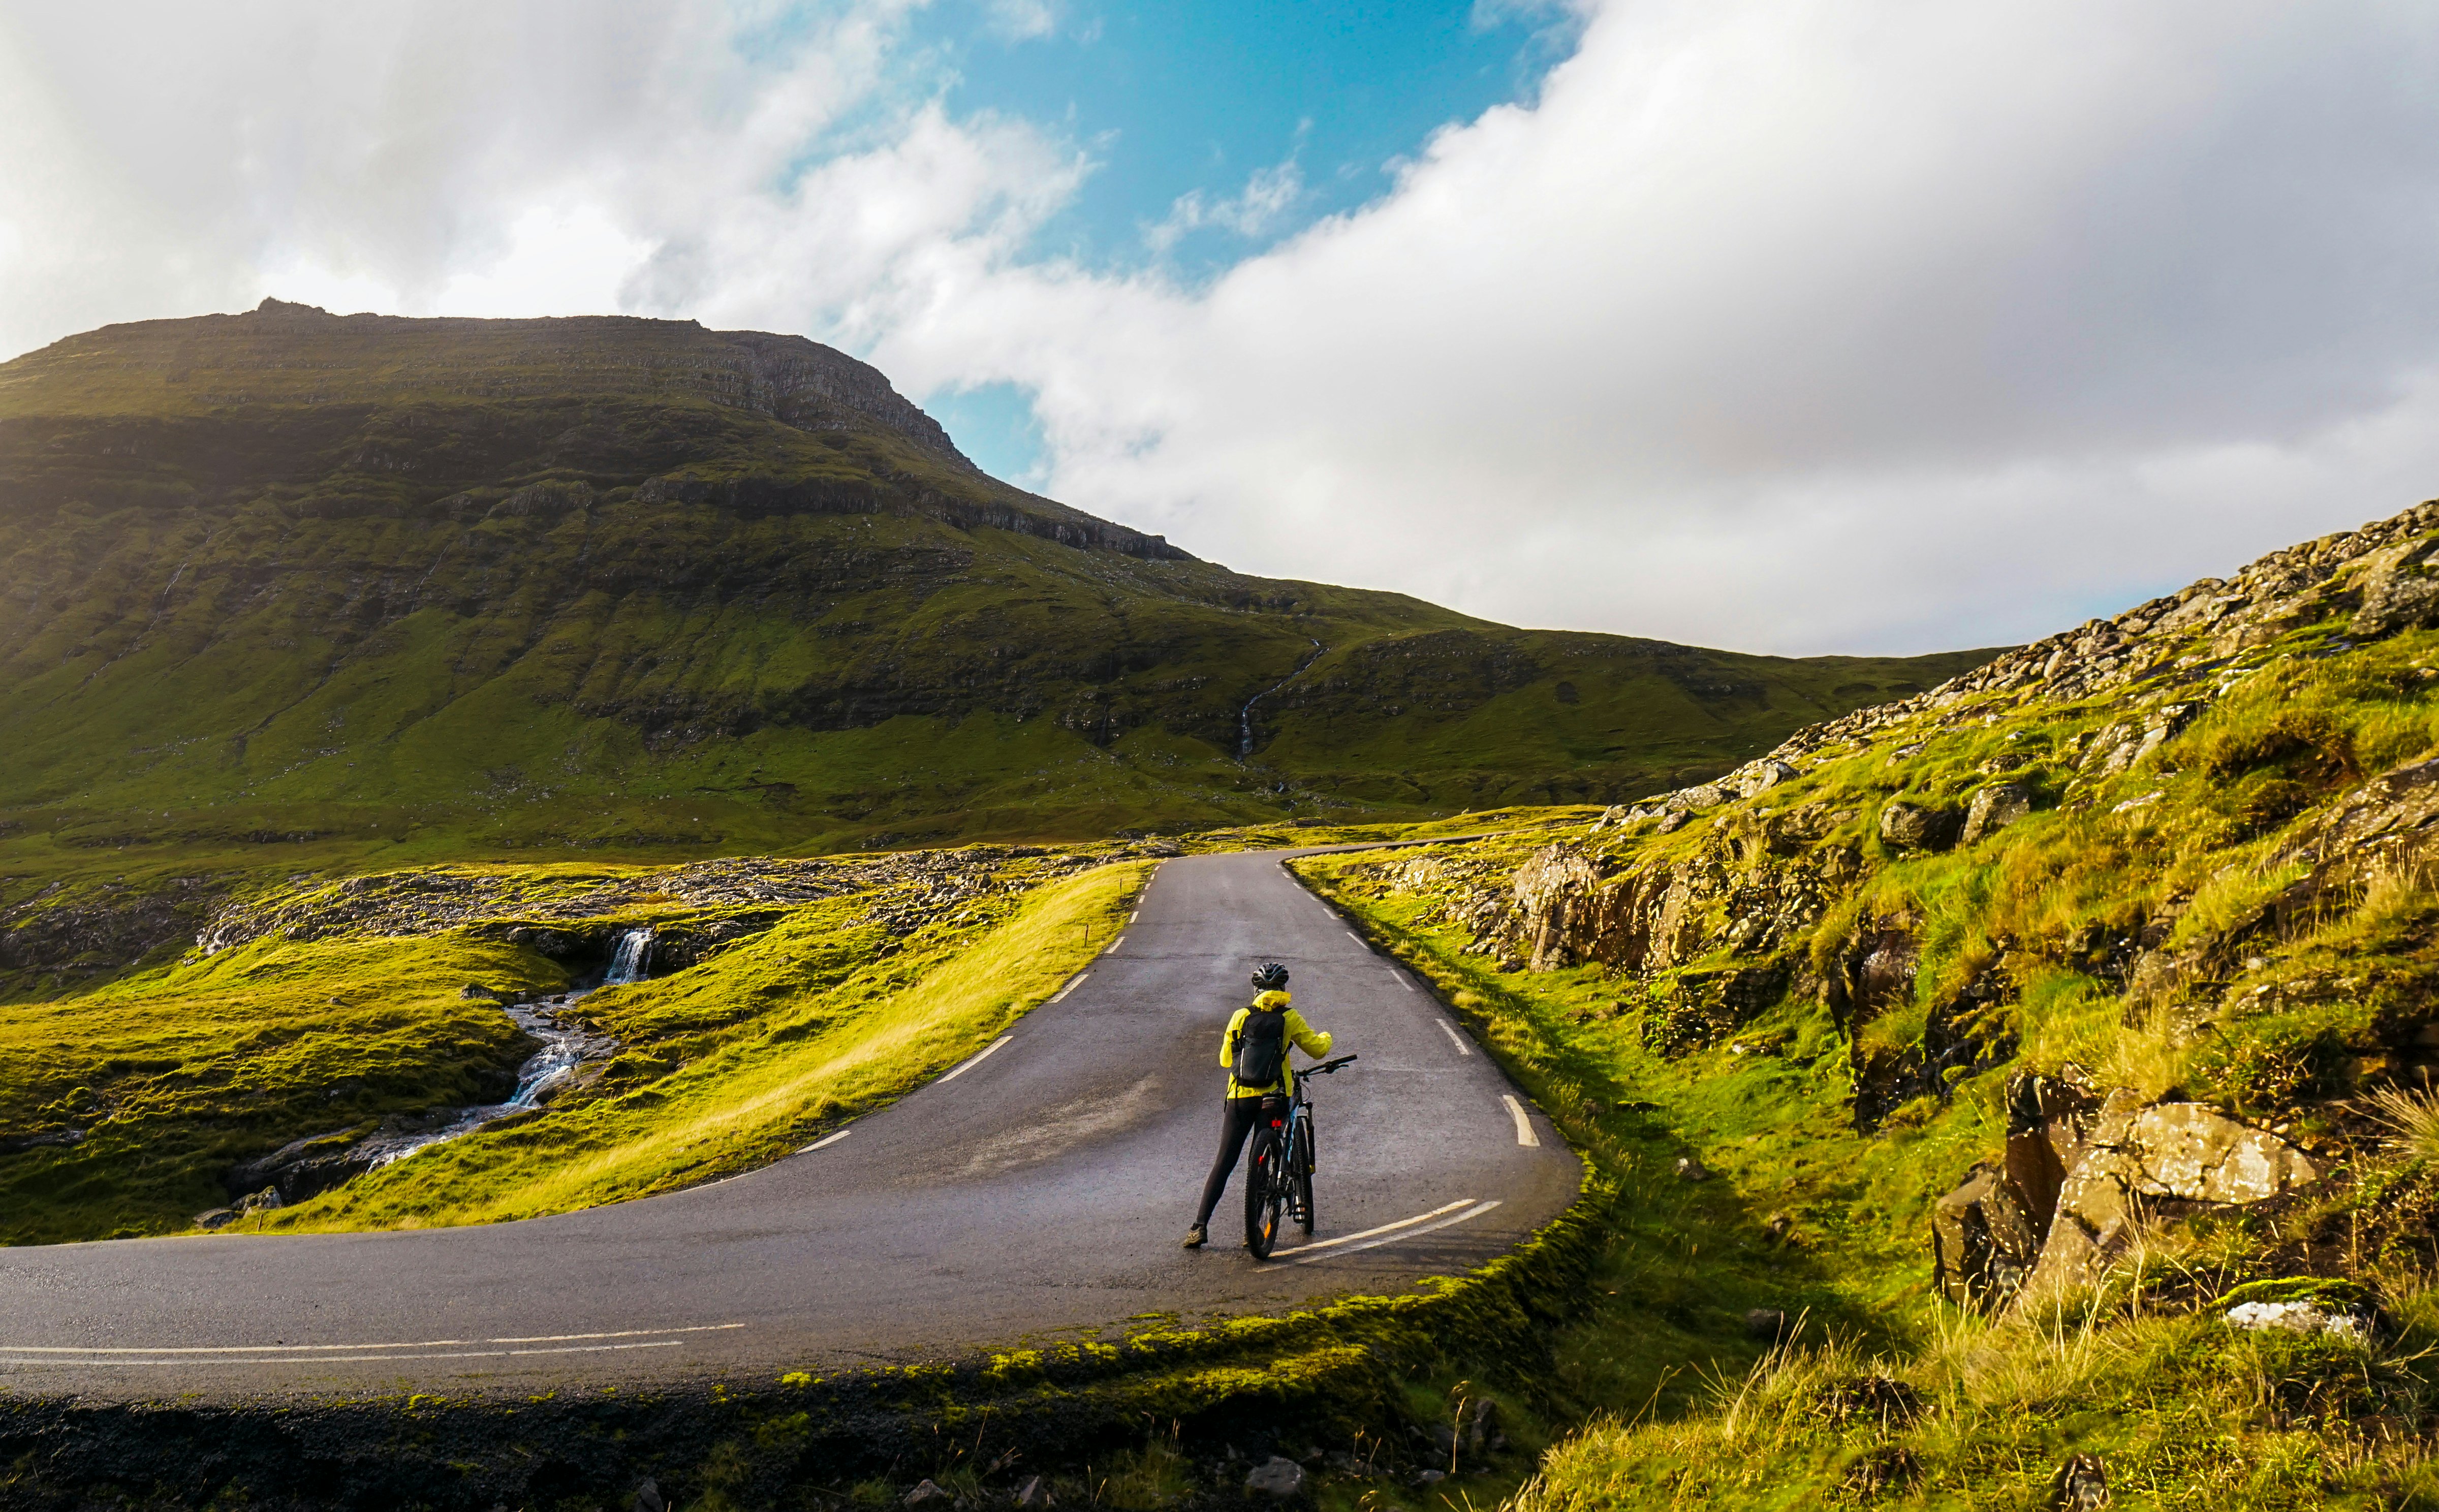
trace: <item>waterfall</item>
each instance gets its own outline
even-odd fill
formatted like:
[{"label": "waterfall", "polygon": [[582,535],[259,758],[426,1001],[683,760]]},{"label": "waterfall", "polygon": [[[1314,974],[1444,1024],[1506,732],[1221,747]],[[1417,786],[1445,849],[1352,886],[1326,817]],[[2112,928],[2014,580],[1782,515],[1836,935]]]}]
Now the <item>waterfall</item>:
[{"label": "waterfall", "polygon": [[1250,757],[1255,741],[1253,716],[1255,705],[1291,682],[1323,654],[1326,648],[1315,638],[1311,643],[1313,649],[1285,679],[1257,694],[1244,704],[1240,712],[1239,759]]},{"label": "waterfall", "polygon": [[[542,1048],[521,1064],[514,1093],[503,1103],[464,1107],[427,1116],[418,1127],[388,1129],[368,1138],[356,1151],[377,1168],[472,1131],[491,1122],[535,1107],[587,1062],[603,1060],[618,1049],[618,1041],[578,1022],[562,1021],[560,1014],[586,995],[580,989],[527,1004],[503,1005],[503,1011],[525,1032],[540,1041]],[[649,931],[637,931],[621,939],[622,961],[629,944],[641,935],[649,941]],[[635,946],[636,967],[641,967],[645,945]]]},{"label": "waterfall", "polygon": [[625,932],[620,936],[610,967],[603,979],[603,986],[626,985],[643,980],[648,969],[653,931],[646,928]]},{"label": "waterfall", "polygon": [[[580,988],[525,1003],[503,1004],[503,1011],[525,1033],[540,1042],[541,1048],[521,1065],[515,1089],[506,1102],[459,1108],[432,1114],[370,1136],[356,1150],[377,1168],[474,1130],[490,1123],[537,1107],[589,1062],[602,1061],[618,1049],[618,1041],[562,1015],[589,991]],[[654,931],[645,927],[621,932],[600,987],[632,984],[644,980],[650,967]]]}]

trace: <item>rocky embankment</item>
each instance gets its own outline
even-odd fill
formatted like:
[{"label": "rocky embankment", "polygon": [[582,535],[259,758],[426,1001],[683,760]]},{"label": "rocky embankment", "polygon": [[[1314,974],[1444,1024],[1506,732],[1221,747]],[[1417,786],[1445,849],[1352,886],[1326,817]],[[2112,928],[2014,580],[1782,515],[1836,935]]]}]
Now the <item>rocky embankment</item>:
[{"label": "rocky embankment", "polygon": [[83,882],[55,881],[11,896],[0,892],[0,991],[65,991],[184,948],[223,904],[239,879],[223,873],[133,883],[120,880]]},{"label": "rocky embankment", "polygon": [[736,858],[651,869],[579,873],[476,867],[420,868],[324,881],[313,878],[240,899],[213,916],[195,935],[195,949],[206,955],[266,937],[307,941],[342,936],[412,936],[472,928],[563,961],[605,955],[616,934],[650,916],[656,934],[655,958],[663,970],[681,968],[769,928],[792,909],[847,895],[873,894],[866,918],[902,936],[980,898],[1023,889],[1099,863],[1096,857],[1071,854],[1041,861],[1020,880],[1001,874],[1009,863],[1044,857],[1034,847],[977,846],[957,849],[892,852],[836,859]]},{"label": "rocky embankment", "polygon": [[[2292,1109],[2342,1116],[2335,1092],[2421,1081],[2439,1068],[2430,984],[2412,962],[2355,968],[2295,942],[2380,890],[2422,889],[2439,859],[2439,759],[2364,773],[2358,740],[2330,714],[2257,708],[2201,723],[2251,680],[2375,649],[2398,633],[2439,626],[2439,503],[2270,555],[2241,570],[2018,649],[1923,694],[1808,727],[1722,778],[1610,809],[1588,831],[1520,857],[1492,847],[1388,859],[1367,868],[1375,886],[1431,899],[1421,922],[1460,925],[1502,972],[1600,968],[1651,1051],[1675,1058],[1715,1048],[1771,1054],[1745,1026],[1789,1004],[1824,1007],[1847,1046],[1852,1120],[1867,1133],[1910,1103],[1944,1107],[1960,1080],[2006,1069],[2007,1143],[1938,1209],[1936,1249],[1942,1286],[1978,1303],[2059,1293],[2095,1279],[2150,1220],[2287,1199],[2323,1179],[2327,1162],[2287,1137]],[[2157,1027],[2169,1050],[2227,1041],[2214,1092],[2116,1086],[2079,1064],[2022,1065],[2025,983],[2039,979],[2118,1001],[2126,1023]],[[2070,873],[2077,861],[2014,848],[2031,818],[2085,821],[2113,872],[2077,880],[2078,906],[1975,916],[1907,881],[1941,856]],[[2273,1006],[2290,1015],[2343,1003],[2346,1027],[2295,1051],[2245,1049],[2234,1027]],[[2439,680],[2439,667],[2398,656],[2339,674],[2333,698],[2404,703]],[[2165,881],[2171,858],[2200,854],[2219,868],[2198,885]]]}]

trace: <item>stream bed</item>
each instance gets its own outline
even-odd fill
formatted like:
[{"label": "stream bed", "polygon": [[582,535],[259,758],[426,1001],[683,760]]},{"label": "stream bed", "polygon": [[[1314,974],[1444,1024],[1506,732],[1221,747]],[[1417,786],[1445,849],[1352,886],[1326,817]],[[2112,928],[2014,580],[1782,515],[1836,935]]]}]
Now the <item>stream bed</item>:
[{"label": "stream bed", "polygon": [[519,1068],[517,1087],[507,1100],[495,1104],[462,1107],[446,1113],[439,1127],[406,1132],[374,1134],[356,1148],[355,1155],[376,1169],[504,1118],[537,1108],[587,1063],[607,1058],[620,1047],[616,1039],[589,1028],[567,1011],[595,989],[643,981],[649,969],[652,933],[649,928],[622,934],[606,974],[598,985],[501,1006],[520,1028],[542,1044]]}]

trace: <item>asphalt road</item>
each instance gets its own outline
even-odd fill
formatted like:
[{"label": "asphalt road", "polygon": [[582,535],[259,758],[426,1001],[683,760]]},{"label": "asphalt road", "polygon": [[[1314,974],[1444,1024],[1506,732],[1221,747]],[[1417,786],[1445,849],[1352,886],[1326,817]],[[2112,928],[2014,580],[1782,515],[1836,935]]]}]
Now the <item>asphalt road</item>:
[{"label": "asphalt road", "polygon": [[[782,1370],[957,1358],[979,1346],[1097,1336],[1146,1313],[1191,1321],[1267,1310],[1337,1293],[1386,1294],[1493,1258],[1574,1201],[1581,1169],[1548,1124],[1406,972],[1368,949],[1281,867],[1279,852],[1175,859],[1161,865],[1127,932],[1059,998],[1033,1011],[979,1058],[816,1147],[753,1173],[680,1193],[527,1222],[420,1232],[271,1237],[223,1236],[0,1249],[0,1379],[16,1391],[142,1398],[415,1389],[458,1396],[530,1392],[565,1384],[753,1379]],[[1320,1155],[1313,1240],[1290,1234],[1268,1264],[1242,1250],[1240,1187],[1232,1181],[1204,1252],[1179,1247],[1217,1137],[1223,1083],[1217,1041],[1261,959],[1288,963],[1297,1005],[1359,1062],[1313,1085]]]}]

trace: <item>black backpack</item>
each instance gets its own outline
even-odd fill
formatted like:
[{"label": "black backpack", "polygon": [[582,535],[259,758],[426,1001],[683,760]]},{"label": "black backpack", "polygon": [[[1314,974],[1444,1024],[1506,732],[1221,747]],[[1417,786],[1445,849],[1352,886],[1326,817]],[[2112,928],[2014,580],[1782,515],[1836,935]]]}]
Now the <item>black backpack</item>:
[{"label": "black backpack", "polygon": [[1267,1088],[1280,1081],[1287,1052],[1285,1010],[1270,1011],[1256,1007],[1250,1010],[1237,1036],[1233,1076],[1240,1088],[1251,1089]]}]

